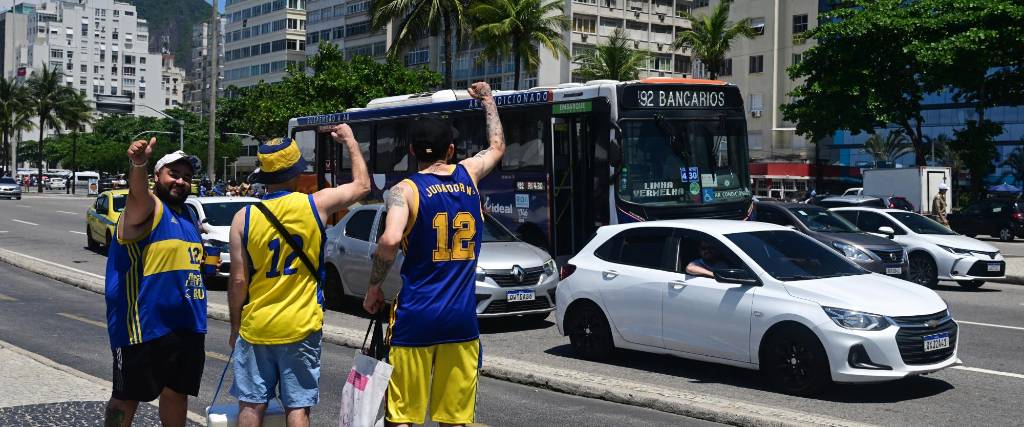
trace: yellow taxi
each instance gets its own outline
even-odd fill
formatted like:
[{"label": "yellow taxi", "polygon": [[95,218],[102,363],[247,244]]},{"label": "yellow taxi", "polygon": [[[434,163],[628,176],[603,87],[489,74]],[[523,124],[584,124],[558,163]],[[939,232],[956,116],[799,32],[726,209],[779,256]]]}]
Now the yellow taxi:
[{"label": "yellow taxi", "polygon": [[111,240],[114,235],[117,221],[126,204],[128,189],[106,190],[100,194],[87,212],[87,245],[90,250],[98,251],[103,244],[104,249],[109,248]]}]

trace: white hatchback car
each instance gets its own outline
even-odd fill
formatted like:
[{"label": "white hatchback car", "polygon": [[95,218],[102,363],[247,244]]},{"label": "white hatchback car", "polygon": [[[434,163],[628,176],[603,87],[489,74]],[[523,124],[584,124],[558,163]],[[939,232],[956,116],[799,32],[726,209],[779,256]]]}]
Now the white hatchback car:
[{"label": "white hatchback car", "polygon": [[[958,325],[952,318],[944,301],[932,290],[895,278],[868,272],[822,244],[795,231],[774,224],[717,220],[672,220],[601,227],[591,242],[562,269],[564,278],[557,290],[556,322],[560,332],[568,336],[573,349],[586,358],[601,359],[617,347],[659,353],[753,369],[760,369],[777,388],[789,393],[807,395],[831,381],[852,383],[885,381],[937,371],[960,363],[957,354]],[[699,261],[716,273],[714,278],[686,274],[687,264]]]},{"label": "white hatchback car", "polygon": [[186,205],[196,216],[202,224],[201,236],[205,245],[216,247],[220,250],[221,263],[217,276],[223,278],[228,278],[230,269],[229,240],[230,226],[235,214],[240,210],[247,206],[260,201],[258,198],[246,197],[210,196],[212,197],[190,197],[186,199]]},{"label": "white hatchback car", "polygon": [[909,262],[907,278],[915,283],[930,287],[936,286],[939,280],[954,280],[962,287],[975,290],[989,280],[1004,278],[1006,269],[1005,260],[997,248],[979,240],[958,234],[946,227],[922,215],[902,210],[848,207],[830,209],[856,225],[863,231],[888,236],[907,248]]}]

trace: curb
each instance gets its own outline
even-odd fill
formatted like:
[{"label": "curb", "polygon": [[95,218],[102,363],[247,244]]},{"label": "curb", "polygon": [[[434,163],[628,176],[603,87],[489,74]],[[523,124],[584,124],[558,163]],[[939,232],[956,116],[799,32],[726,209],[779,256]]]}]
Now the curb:
[{"label": "curb", "polygon": [[[496,379],[588,398],[594,398],[728,425],[757,427],[822,426],[844,426],[857,427],[870,425],[826,416],[760,405],[708,395],[672,389],[566,369],[555,368],[498,356],[485,356],[480,371],[481,375]],[[0,261],[25,270],[102,295],[105,291],[102,276],[0,248]],[[330,343],[355,349],[362,348],[362,333],[356,330],[325,324],[323,328],[323,339]],[[229,322],[228,309],[224,304],[208,303],[207,318]]]},{"label": "curb", "polygon": [[998,283],[1016,285],[1024,285],[1024,276],[1018,275],[1008,275],[1001,279],[992,280],[993,283]]}]

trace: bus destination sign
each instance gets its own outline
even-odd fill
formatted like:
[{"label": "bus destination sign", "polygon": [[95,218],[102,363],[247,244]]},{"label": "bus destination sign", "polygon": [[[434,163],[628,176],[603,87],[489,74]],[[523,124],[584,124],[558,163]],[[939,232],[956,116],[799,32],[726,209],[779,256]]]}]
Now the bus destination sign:
[{"label": "bus destination sign", "polygon": [[655,86],[648,85],[624,87],[620,102],[622,107],[629,108],[678,109],[712,109],[743,108],[737,92],[733,87],[666,87],[661,85]]}]

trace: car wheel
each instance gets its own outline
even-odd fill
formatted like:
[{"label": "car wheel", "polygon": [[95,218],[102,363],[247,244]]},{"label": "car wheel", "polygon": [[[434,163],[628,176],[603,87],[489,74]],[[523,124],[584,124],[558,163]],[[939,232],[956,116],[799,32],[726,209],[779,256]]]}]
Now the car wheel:
[{"label": "car wheel", "polygon": [[828,359],[822,344],[813,333],[803,328],[791,327],[774,332],[765,343],[760,364],[761,369],[775,388],[787,394],[805,396],[813,394],[831,381]]},{"label": "car wheel", "polygon": [[1004,227],[1000,228],[998,238],[1002,241],[1008,242],[1013,241],[1015,237],[1014,234],[1010,228],[1004,226]]},{"label": "car wheel", "polygon": [[960,280],[962,281],[957,281],[958,285],[963,288],[969,290],[975,290],[981,287],[985,282],[981,280]]},{"label": "car wheel", "polygon": [[343,307],[345,300],[345,294],[341,279],[336,267],[331,264],[328,264],[326,282],[323,291],[324,292],[325,306],[331,309],[337,309]]},{"label": "car wheel", "polygon": [[614,344],[609,325],[603,313],[595,304],[585,304],[578,307],[569,313],[569,321],[567,325],[567,332],[573,350],[582,357],[589,360],[602,360],[608,358],[614,350]]},{"label": "car wheel", "polygon": [[938,281],[937,272],[937,268],[935,263],[930,256],[922,253],[911,254],[909,261],[908,274],[909,280],[920,285],[933,288],[937,285]]},{"label": "car wheel", "polygon": [[92,238],[91,232],[89,228],[87,227],[86,233],[87,243],[87,248],[92,251],[98,251],[99,249],[99,243]]}]

